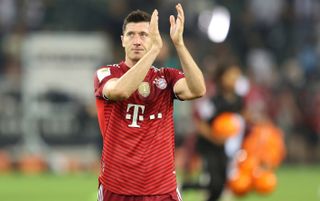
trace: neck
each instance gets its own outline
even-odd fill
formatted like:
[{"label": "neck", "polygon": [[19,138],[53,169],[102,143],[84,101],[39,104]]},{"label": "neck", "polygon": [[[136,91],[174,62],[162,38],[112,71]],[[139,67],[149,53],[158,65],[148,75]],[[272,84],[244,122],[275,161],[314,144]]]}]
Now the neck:
[{"label": "neck", "polygon": [[125,64],[130,68],[135,65],[138,61],[134,61],[127,58],[125,60]]}]

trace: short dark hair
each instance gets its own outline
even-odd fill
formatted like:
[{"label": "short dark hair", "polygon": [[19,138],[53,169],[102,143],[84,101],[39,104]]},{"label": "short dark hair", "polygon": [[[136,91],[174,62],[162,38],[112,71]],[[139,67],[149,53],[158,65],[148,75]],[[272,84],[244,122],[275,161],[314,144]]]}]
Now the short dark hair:
[{"label": "short dark hair", "polygon": [[241,71],[240,62],[234,59],[230,59],[229,61],[223,61],[217,65],[217,68],[215,72],[214,79],[218,87],[221,87],[222,83],[222,78],[230,69],[235,68],[239,68]]},{"label": "short dark hair", "polygon": [[127,16],[124,20],[122,30],[124,32],[126,28],[126,25],[129,23],[134,22],[132,23],[145,22],[150,22],[151,18],[151,15],[148,13],[144,11],[140,10],[136,10],[134,11],[133,11],[127,15]]}]

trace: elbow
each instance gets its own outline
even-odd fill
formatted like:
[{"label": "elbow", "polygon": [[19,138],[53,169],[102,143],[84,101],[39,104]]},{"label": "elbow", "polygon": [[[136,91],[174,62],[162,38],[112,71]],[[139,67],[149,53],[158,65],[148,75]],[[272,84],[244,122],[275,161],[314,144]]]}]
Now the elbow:
[{"label": "elbow", "polygon": [[206,92],[206,85],[203,79],[197,86],[194,90],[194,96],[195,94],[196,98],[200,98],[204,96],[205,96]]},{"label": "elbow", "polygon": [[191,91],[190,97],[184,98],[182,99],[187,100],[191,100],[200,98],[204,96],[205,96],[206,92],[206,89],[205,84],[203,87],[199,88],[198,89],[193,91],[192,93]]},{"label": "elbow", "polygon": [[206,92],[206,87],[204,86],[200,93],[200,97],[201,97],[205,96]]},{"label": "elbow", "polygon": [[198,91],[193,93],[192,97],[189,99],[197,99],[202,97],[205,96],[206,92],[206,88],[202,88],[204,89],[198,90]]},{"label": "elbow", "polygon": [[201,97],[205,96],[206,92],[206,87],[204,86],[200,89],[202,90],[199,90],[198,94],[197,92],[197,98],[201,98]]}]

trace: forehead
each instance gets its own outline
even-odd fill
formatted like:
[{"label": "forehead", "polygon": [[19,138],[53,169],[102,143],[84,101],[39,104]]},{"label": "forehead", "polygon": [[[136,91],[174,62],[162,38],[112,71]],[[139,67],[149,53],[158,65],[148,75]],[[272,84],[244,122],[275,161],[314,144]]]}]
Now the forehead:
[{"label": "forehead", "polygon": [[125,32],[133,31],[134,32],[139,32],[143,31],[145,32],[149,32],[149,22],[141,22],[133,23],[135,22],[131,22],[127,24],[125,30]]}]

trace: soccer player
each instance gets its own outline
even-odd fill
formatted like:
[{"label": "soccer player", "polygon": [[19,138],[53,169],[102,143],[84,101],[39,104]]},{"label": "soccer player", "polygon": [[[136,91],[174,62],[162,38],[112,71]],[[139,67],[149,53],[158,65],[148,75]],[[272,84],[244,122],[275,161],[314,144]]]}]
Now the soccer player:
[{"label": "soccer player", "polygon": [[118,64],[103,66],[97,70],[94,80],[97,111],[100,128],[103,139],[103,145],[98,197],[99,201],[178,201],[181,197],[177,189],[174,160],[173,99],[188,100],[203,96],[206,90],[202,73],[184,44],[183,35],[185,17],[181,4],[176,4],[177,17],[170,16],[170,35],[180,60],[183,72],[172,68],[157,68],[152,65],[160,51],[162,47],[162,41],[158,27],[158,11],[154,10],[151,16],[145,12],[140,10],[133,11],[125,18],[123,26],[122,45],[125,51],[125,60]]}]

